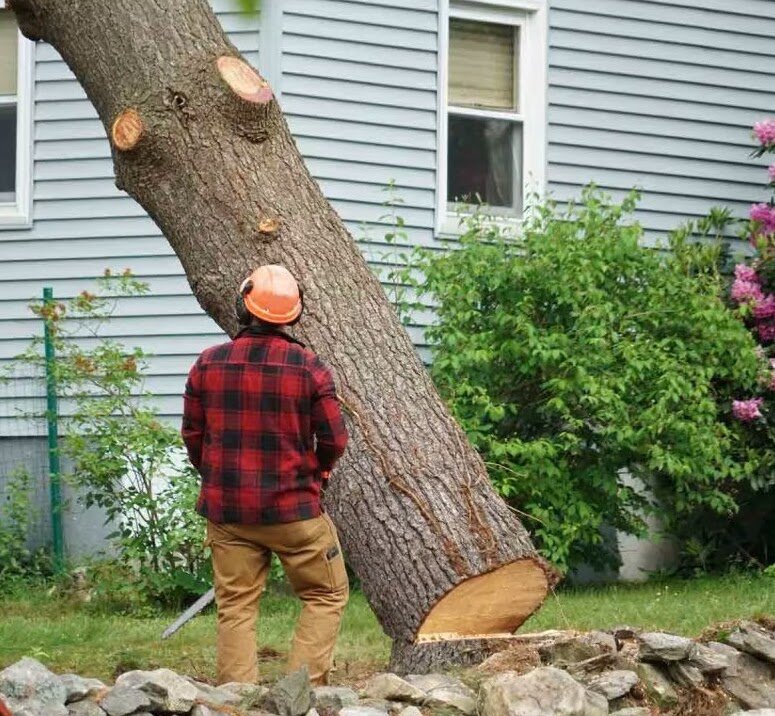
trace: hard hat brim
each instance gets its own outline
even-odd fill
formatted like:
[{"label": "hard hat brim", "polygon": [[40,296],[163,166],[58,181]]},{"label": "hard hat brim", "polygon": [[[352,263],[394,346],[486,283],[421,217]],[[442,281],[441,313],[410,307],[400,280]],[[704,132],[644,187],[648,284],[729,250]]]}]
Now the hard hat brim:
[{"label": "hard hat brim", "polygon": [[293,308],[284,314],[280,314],[274,313],[259,305],[257,303],[249,293],[244,298],[245,305],[249,312],[254,316],[265,322],[279,325],[291,323],[297,319],[301,313],[302,309],[302,303],[300,299]]}]

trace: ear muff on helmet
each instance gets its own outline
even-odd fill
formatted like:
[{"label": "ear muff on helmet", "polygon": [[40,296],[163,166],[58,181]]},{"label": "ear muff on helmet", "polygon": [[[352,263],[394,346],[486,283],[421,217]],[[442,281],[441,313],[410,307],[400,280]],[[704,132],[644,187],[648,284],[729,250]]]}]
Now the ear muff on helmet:
[{"label": "ear muff on helmet", "polygon": [[251,325],[253,316],[246,307],[244,299],[245,294],[250,292],[253,286],[252,282],[248,279],[241,285],[240,290],[236,297],[235,304],[235,311],[238,323],[242,326],[247,326]]}]

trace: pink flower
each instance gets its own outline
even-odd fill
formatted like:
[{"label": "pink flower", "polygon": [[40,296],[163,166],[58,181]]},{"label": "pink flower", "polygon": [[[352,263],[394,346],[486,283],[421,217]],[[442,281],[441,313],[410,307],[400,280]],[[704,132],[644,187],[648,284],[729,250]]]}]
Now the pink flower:
[{"label": "pink flower", "polygon": [[751,422],[762,417],[760,410],[761,406],[764,402],[762,398],[757,398],[753,399],[739,401],[734,400],[732,404],[732,410],[734,417],[743,422]]},{"label": "pink flower", "polygon": [[758,304],[764,300],[764,295],[758,282],[746,281],[738,278],[733,282],[730,293],[732,300],[739,304],[746,303],[751,303]]},{"label": "pink flower", "polygon": [[759,323],[756,327],[756,329],[760,339],[764,342],[770,342],[775,340],[775,322],[765,322]]},{"label": "pink flower", "polygon": [[768,175],[770,183],[775,183],[775,164],[773,164],[769,166],[768,171]]},{"label": "pink flower", "polygon": [[767,319],[775,317],[775,295],[769,293],[766,297],[754,305],[753,313],[756,319],[761,320]]},{"label": "pink flower", "polygon": [[759,283],[759,278],[754,268],[745,264],[737,264],[734,271],[736,278],[746,282]]},{"label": "pink flower", "polygon": [[775,119],[770,119],[772,118],[756,122],[753,126],[753,131],[761,145],[766,147],[775,142]]},{"label": "pink flower", "polygon": [[775,206],[766,203],[752,204],[749,214],[750,219],[757,225],[752,234],[752,244],[760,235],[769,235],[775,233]]}]

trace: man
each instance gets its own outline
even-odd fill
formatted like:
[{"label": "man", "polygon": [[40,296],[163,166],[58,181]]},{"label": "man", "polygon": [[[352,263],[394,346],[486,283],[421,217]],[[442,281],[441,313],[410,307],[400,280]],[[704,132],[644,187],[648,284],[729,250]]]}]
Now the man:
[{"label": "man", "polygon": [[257,681],[255,630],[259,600],[264,589],[272,552],[277,553],[295,593],[304,602],[289,657],[289,671],[306,665],[315,684],[326,684],[342,614],[348,598],[348,581],[335,526],[321,508],[321,487],[346,446],[347,436],[330,371],[317,357],[282,329],[299,321],[303,308],[303,296],[293,277],[283,266],[269,265],[257,268],[241,286],[236,307],[242,329],[232,341],[204,350],[190,371],[185,391],[182,433],[191,461],[203,479],[196,510],[208,520],[207,537],[212,553],[218,621],[217,638],[218,683]]}]

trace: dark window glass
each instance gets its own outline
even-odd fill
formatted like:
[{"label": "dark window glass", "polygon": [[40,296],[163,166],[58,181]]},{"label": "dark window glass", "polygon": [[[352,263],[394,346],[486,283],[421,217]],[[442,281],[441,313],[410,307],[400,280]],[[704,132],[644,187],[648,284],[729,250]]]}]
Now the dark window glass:
[{"label": "dark window glass", "polygon": [[[478,118],[450,115],[448,127],[448,202],[477,203],[481,201],[493,207],[503,207],[521,211],[521,125],[513,122],[499,119]],[[515,191],[516,185],[520,190]]]},{"label": "dark window glass", "polygon": [[15,200],[16,163],[16,103],[0,104],[0,202],[6,202]]}]

